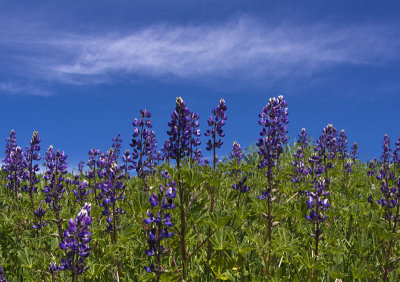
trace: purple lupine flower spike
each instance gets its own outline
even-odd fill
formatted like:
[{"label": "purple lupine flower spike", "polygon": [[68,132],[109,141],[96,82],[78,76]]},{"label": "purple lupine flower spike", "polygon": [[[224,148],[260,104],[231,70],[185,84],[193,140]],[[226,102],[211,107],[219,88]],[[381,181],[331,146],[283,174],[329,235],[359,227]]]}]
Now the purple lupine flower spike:
[{"label": "purple lupine flower spike", "polygon": [[169,129],[167,132],[169,138],[164,144],[163,150],[167,159],[172,159],[176,161],[178,166],[180,165],[180,161],[185,157],[189,157],[191,152],[190,150],[191,130],[191,123],[190,111],[181,97],[176,98],[176,104],[175,111],[171,115],[171,121],[168,123]]},{"label": "purple lupine flower spike", "polygon": [[70,270],[72,274],[73,282],[75,277],[77,282],[77,277],[87,270],[87,266],[84,260],[89,256],[91,247],[89,245],[91,238],[90,225],[91,227],[92,217],[90,216],[91,208],[90,203],[85,203],[75,219],[69,219],[68,229],[64,230],[64,240],[58,244],[61,249],[67,252],[66,258],[63,258],[59,267],[60,270]]},{"label": "purple lupine flower spike", "polygon": [[146,176],[153,173],[154,165],[154,161],[157,156],[157,141],[155,135],[155,133],[152,129],[151,113],[145,109],[146,110],[140,110],[140,119],[136,118],[132,124],[134,127],[134,132],[132,136],[132,141],[130,145],[132,148],[132,158],[138,162],[132,162],[132,167],[136,168],[137,175],[142,178],[147,188]]},{"label": "purple lupine flower spike", "polygon": [[6,145],[5,158],[3,161],[3,168],[6,173],[5,179],[7,182],[8,187],[12,192],[13,198],[17,198],[20,188],[21,184],[21,180],[25,180],[25,169],[27,165],[24,157],[22,149],[16,145],[16,135],[13,129],[7,139]]},{"label": "purple lupine flower spike", "polygon": [[1,266],[0,264],[0,282],[7,282],[6,278],[4,276],[4,272],[2,267]]},{"label": "purple lupine flower spike", "polygon": [[273,169],[277,164],[277,161],[283,151],[283,145],[288,143],[287,130],[288,118],[287,103],[281,95],[277,98],[271,98],[268,103],[263,109],[261,114],[259,114],[260,119],[259,123],[262,127],[259,139],[257,145],[259,150],[258,153],[261,158],[261,162],[258,166],[260,169],[267,168],[268,186],[263,194],[258,198],[263,199],[269,196],[272,189]]},{"label": "purple lupine flower spike", "polygon": [[209,136],[212,138],[208,140],[206,149],[209,151],[213,150],[213,154],[214,160],[213,165],[214,169],[217,162],[216,149],[221,147],[223,143],[221,138],[225,136],[225,134],[222,129],[225,124],[227,117],[225,113],[227,109],[224,99],[221,99],[217,107],[211,111],[213,115],[209,117],[208,124],[211,128],[205,132],[205,136]]},{"label": "purple lupine flower spike", "polygon": [[102,214],[106,217],[107,227],[106,232],[111,233],[112,231],[112,239],[113,243],[117,243],[117,223],[120,214],[124,214],[127,213],[117,206],[117,201],[121,201],[125,199],[125,193],[124,195],[125,186],[122,181],[125,177],[125,176],[115,157],[112,147],[107,153],[100,156],[98,164],[99,168],[98,172],[102,181],[98,185],[98,189],[102,191],[99,196],[102,200],[99,205],[104,208]]},{"label": "purple lupine flower spike", "polygon": [[154,272],[159,280],[162,271],[161,262],[161,257],[165,252],[166,248],[161,244],[164,240],[173,236],[175,232],[169,232],[167,229],[174,226],[171,220],[171,215],[168,210],[175,208],[175,206],[172,202],[176,195],[177,190],[175,181],[173,181],[167,171],[162,171],[162,176],[165,180],[165,185],[160,184],[159,193],[153,193],[149,199],[153,211],[147,211],[147,218],[143,220],[144,224],[148,225],[148,248],[144,251],[147,256],[156,257],[155,261],[157,263],[156,267],[153,262],[148,266],[144,267],[146,272]]},{"label": "purple lupine flower spike", "polygon": [[43,191],[46,196],[45,201],[48,205],[51,210],[53,210],[56,218],[56,223],[58,227],[60,239],[64,237],[63,236],[61,225],[60,212],[62,210],[61,201],[63,197],[65,190],[65,176],[67,172],[67,155],[62,151],[58,150],[54,152],[53,148],[54,147],[50,146],[47,151],[45,157],[47,170],[44,177],[47,182],[47,185],[45,185]]},{"label": "purple lupine flower spike", "polygon": [[232,148],[232,150],[230,155],[230,159],[235,160],[239,163],[243,158],[243,152],[242,152],[240,144],[235,141],[234,142]]},{"label": "purple lupine flower spike", "polygon": [[199,121],[198,123],[199,118],[199,114],[197,113],[192,112],[191,114],[190,112],[190,130],[192,134],[190,141],[190,157],[196,161],[197,163],[201,163],[202,161],[202,153],[200,148],[196,148],[201,144],[199,136],[200,137],[201,136],[199,126]]}]

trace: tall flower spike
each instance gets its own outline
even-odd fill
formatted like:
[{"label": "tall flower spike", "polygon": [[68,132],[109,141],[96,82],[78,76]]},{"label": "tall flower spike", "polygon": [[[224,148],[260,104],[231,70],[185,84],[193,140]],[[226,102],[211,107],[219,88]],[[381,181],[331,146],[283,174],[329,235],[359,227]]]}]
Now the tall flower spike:
[{"label": "tall flower spike", "polygon": [[60,213],[62,209],[61,203],[65,190],[65,176],[67,172],[67,156],[63,151],[61,152],[58,150],[54,152],[53,148],[54,147],[50,146],[47,151],[45,157],[47,170],[44,177],[47,182],[47,185],[45,185],[43,191],[46,196],[45,201],[48,205],[50,209],[54,211],[55,216],[60,238],[63,238],[61,223]]},{"label": "tall flower spike", "polygon": [[30,146],[27,146],[25,150],[25,159],[27,166],[27,171],[25,175],[25,180],[29,183],[24,186],[23,190],[28,192],[30,196],[32,211],[34,212],[35,209],[33,199],[33,193],[37,193],[37,189],[36,185],[40,182],[36,175],[39,171],[39,165],[34,162],[38,162],[41,158],[39,153],[40,149],[40,139],[37,131],[34,131],[30,142]]},{"label": "tall flower spike", "polygon": [[89,168],[86,178],[87,177],[89,181],[89,187],[94,195],[96,203],[97,203],[97,191],[98,171],[99,170],[98,163],[98,159],[101,154],[101,151],[93,148],[89,150],[88,155],[89,153],[89,158],[87,164]]},{"label": "tall flower spike", "polygon": [[191,130],[190,121],[191,123],[190,112],[182,98],[178,97],[176,100],[176,104],[175,111],[171,115],[171,121],[168,123],[169,129],[167,133],[170,139],[165,142],[164,146],[164,150],[165,154],[168,159],[172,159],[176,161],[178,166],[180,165],[180,161],[185,157],[190,157],[190,150]]},{"label": "tall flower spike", "polygon": [[159,185],[159,193],[153,193],[149,199],[152,211],[147,211],[147,218],[143,221],[148,227],[148,248],[145,252],[146,256],[155,257],[155,260],[151,262],[150,266],[145,267],[145,272],[154,272],[157,277],[157,281],[159,281],[162,272],[164,271],[161,265],[161,256],[165,253],[166,247],[162,246],[162,241],[173,236],[174,232],[168,232],[168,228],[172,227],[171,214],[167,211],[176,207],[172,202],[176,195],[177,190],[175,181],[173,181],[167,171],[162,171],[162,176],[164,179],[165,185]]},{"label": "tall flower spike", "polygon": [[190,145],[190,157],[196,161],[197,163],[201,163],[202,161],[202,153],[200,148],[196,148],[201,144],[199,137],[201,136],[199,126],[199,121],[198,123],[199,118],[199,114],[197,113],[192,112],[191,114],[190,112],[190,128],[192,135],[191,134]]},{"label": "tall flower spike", "polygon": [[315,151],[318,155],[320,162],[318,163],[318,167],[325,172],[325,182],[328,187],[330,181],[328,175],[328,170],[334,168],[334,165],[332,161],[336,156],[337,150],[338,152],[337,132],[336,128],[331,124],[328,124],[323,130],[322,134],[317,141],[317,145]]},{"label": "tall flower spike", "polygon": [[89,256],[91,247],[89,245],[91,238],[90,225],[91,227],[92,217],[90,216],[91,208],[91,204],[86,202],[75,219],[70,218],[68,229],[64,230],[64,240],[58,244],[61,249],[67,252],[66,258],[63,258],[61,261],[60,270],[70,270],[72,275],[72,281],[78,281],[78,276],[88,269],[84,260]]},{"label": "tall flower spike", "polygon": [[151,174],[153,169],[156,152],[157,142],[154,131],[149,128],[152,128],[151,113],[145,109],[146,110],[140,110],[140,118],[135,118],[132,124],[134,127],[134,132],[132,136],[132,141],[130,145],[132,148],[132,158],[137,161],[136,163],[132,161],[132,166],[136,168],[137,175],[142,179],[147,187],[147,184],[145,179],[147,175]]},{"label": "tall flower spike", "polygon": [[235,160],[239,163],[243,158],[243,152],[242,152],[240,144],[235,141],[234,142],[232,148],[231,154],[229,155],[230,159]]},{"label": "tall flower spike", "polygon": [[221,99],[217,107],[211,111],[213,115],[209,117],[208,125],[212,128],[206,131],[205,136],[211,136],[211,139],[208,139],[206,149],[209,151],[213,150],[213,156],[214,160],[213,164],[214,168],[217,161],[216,153],[216,149],[221,147],[223,143],[221,138],[225,136],[224,132],[223,132],[222,128],[225,124],[227,118],[225,113],[227,109],[224,99]]},{"label": "tall flower spike", "polygon": [[102,182],[98,183],[98,187],[101,191],[99,196],[102,200],[100,204],[104,209],[102,213],[106,218],[107,226],[106,232],[111,233],[111,238],[113,243],[117,243],[117,223],[119,219],[119,214],[126,214],[122,209],[117,207],[117,201],[121,201],[125,199],[125,195],[124,192],[125,186],[122,181],[125,177],[124,173],[121,169],[117,162],[114,158],[114,153],[112,147],[106,154],[102,154],[99,159],[99,165],[101,176]]},{"label": "tall flower spike", "polygon": [[[258,166],[260,169],[267,168],[267,176],[269,180],[268,190],[272,190],[272,185],[273,173],[272,169],[276,166],[276,162],[283,151],[283,145],[288,143],[287,132],[288,117],[287,104],[282,95],[277,98],[271,98],[268,103],[263,109],[261,114],[259,115],[260,119],[259,123],[262,127],[259,139],[257,145],[259,150],[258,153],[261,158],[261,162]],[[267,193],[263,193],[264,196],[270,193],[270,191]]]}]

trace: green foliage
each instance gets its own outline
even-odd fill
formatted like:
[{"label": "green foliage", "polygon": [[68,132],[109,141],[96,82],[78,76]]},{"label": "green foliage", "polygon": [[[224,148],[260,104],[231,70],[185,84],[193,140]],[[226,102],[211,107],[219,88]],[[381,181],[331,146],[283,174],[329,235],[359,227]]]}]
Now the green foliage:
[{"label": "green foliage", "polygon": [[[382,208],[376,204],[370,204],[366,198],[371,194],[377,200],[380,188],[371,189],[371,180],[366,177],[366,165],[360,162],[352,168],[355,172],[345,177],[342,172],[340,163],[330,172],[332,179],[330,200],[331,206],[326,212],[327,218],[322,227],[324,232],[317,261],[313,252],[312,225],[304,217],[307,211],[306,200],[297,190],[307,189],[305,184],[296,188],[290,180],[295,170],[290,164],[292,159],[292,148],[287,148],[280,160],[281,169],[277,178],[279,182],[279,195],[273,202],[272,210],[274,225],[271,242],[266,241],[266,202],[258,199],[267,182],[263,173],[257,169],[259,158],[255,149],[250,147],[243,162],[239,163],[226,160],[215,169],[199,166],[186,160],[182,164],[180,174],[187,214],[185,235],[187,247],[188,265],[188,281],[213,281],[217,280],[240,281],[303,281],[308,280],[328,281],[379,280],[382,276],[382,264],[385,260],[385,242],[394,241],[392,262],[398,262],[400,257],[399,240],[400,234],[390,232],[387,227]],[[155,278],[154,274],[145,272],[144,267],[149,265],[149,259],[144,252],[147,247],[147,227],[143,222],[147,210],[152,209],[147,196],[164,181],[160,176],[161,169],[167,169],[176,181],[178,174],[175,167],[165,164],[158,168],[154,176],[148,178],[149,192],[145,189],[142,181],[136,178],[126,181],[126,198],[120,205],[127,213],[120,218],[118,225],[118,242],[112,245],[110,235],[106,233],[104,220],[101,216],[102,209],[95,204],[94,195],[90,194],[93,215],[91,253],[87,259],[88,269],[80,278],[86,281],[112,281],[118,278],[122,281],[148,281]],[[51,281],[51,275],[48,269],[50,262],[60,263],[60,258],[64,255],[58,246],[59,240],[56,224],[51,220],[55,217],[47,207],[45,219],[48,225],[41,231],[32,230],[33,221],[29,195],[25,193],[19,194],[17,199],[13,200],[11,192],[5,186],[5,182],[1,179],[0,204],[0,262],[9,281]],[[161,277],[161,281],[179,281],[182,276],[182,262],[180,244],[180,201],[176,199],[177,208],[171,211],[175,235],[166,242],[167,249],[161,263],[165,271]],[[81,208],[75,201],[72,191],[66,191],[61,216],[64,229],[69,218],[73,218]],[[241,195],[231,187],[246,174],[250,191]],[[210,213],[210,187],[215,187],[216,204],[214,212]],[[390,281],[400,280],[399,270],[395,268],[390,274]],[[56,281],[67,281],[71,279],[64,272],[55,277]],[[34,195],[35,207],[45,196],[40,192]],[[265,273],[266,253],[270,264],[269,273]],[[207,248],[210,241],[211,253],[208,260]],[[45,183],[42,178],[39,191]]]}]

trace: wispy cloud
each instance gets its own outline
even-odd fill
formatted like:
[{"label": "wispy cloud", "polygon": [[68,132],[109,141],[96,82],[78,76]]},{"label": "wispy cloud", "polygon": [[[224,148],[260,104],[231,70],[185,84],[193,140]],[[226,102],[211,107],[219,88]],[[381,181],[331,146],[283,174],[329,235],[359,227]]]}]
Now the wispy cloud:
[{"label": "wispy cloud", "polygon": [[[108,33],[100,35],[76,34],[57,32],[55,36],[39,40],[31,36],[20,49],[22,54],[15,53],[15,58],[29,75],[52,81],[67,83],[97,83],[108,80],[118,74],[124,74],[156,77],[171,76],[183,79],[231,78],[242,77],[269,80],[290,77],[299,77],[323,71],[331,67],[343,64],[360,65],[383,65],[397,58],[396,50],[400,47],[400,35],[388,26],[356,25],[338,28],[328,25],[300,26],[281,25],[277,26],[269,26],[260,21],[245,17],[218,25],[181,26],[162,24],[151,26],[125,34]],[[5,40],[0,40],[0,48],[12,44]]]},{"label": "wispy cloud", "polygon": [[49,90],[35,86],[31,85],[25,85],[22,83],[18,84],[10,82],[0,82],[0,92],[4,92],[10,94],[16,94],[21,95],[19,94],[28,95],[32,95],[46,97],[50,96],[53,94]]}]

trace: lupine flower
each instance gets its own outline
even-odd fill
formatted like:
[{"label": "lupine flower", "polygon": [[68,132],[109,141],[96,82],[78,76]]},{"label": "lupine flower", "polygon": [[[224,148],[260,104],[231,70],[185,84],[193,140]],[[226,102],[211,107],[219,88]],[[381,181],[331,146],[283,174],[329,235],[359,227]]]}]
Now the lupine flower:
[{"label": "lupine flower", "polygon": [[29,183],[24,186],[23,190],[28,192],[30,196],[32,211],[34,212],[35,209],[33,199],[33,193],[37,193],[37,189],[36,185],[40,182],[36,175],[39,170],[39,166],[36,162],[40,160],[40,153],[39,155],[40,147],[40,139],[37,131],[34,131],[30,142],[30,146],[27,146],[25,150],[25,159],[27,166],[27,171],[25,175],[25,180]]},{"label": "lupine flower", "polygon": [[59,268],[55,262],[50,262],[49,271],[52,276],[52,277],[54,281],[54,276],[56,275],[59,270]]},{"label": "lupine flower", "polygon": [[308,145],[308,142],[306,130],[305,128],[302,128],[301,132],[298,135],[299,138],[297,142],[298,144],[298,145],[302,148],[303,152]]},{"label": "lupine flower", "polygon": [[89,152],[89,158],[87,164],[89,168],[89,170],[86,176],[88,178],[89,182],[89,188],[94,192],[94,196],[97,204],[97,188],[98,162],[98,158],[101,154],[101,150],[91,148]]},{"label": "lupine flower", "polygon": [[112,147],[113,149],[114,158],[117,160],[119,159],[121,147],[122,147],[122,138],[120,137],[120,133],[118,133],[113,139]]},{"label": "lupine flower", "polygon": [[122,171],[115,158],[115,153],[114,155],[112,147],[105,155],[101,155],[99,159],[99,175],[101,171],[101,176],[102,182],[98,183],[98,187],[101,191],[99,197],[103,200],[99,203],[104,209],[102,213],[106,218],[106,222],[108,223],[106,231],[109,233],[113,232],[111,237],[114,244],[117,242],[117,235],[116,230],[117,226],[117,222],[119,218],[119,214],[126,214],[123,210],[116,205],[117,201],[122,201],[125,197],[124,192],[125,186],[122,181],[124,178],[124,174]]},{"label": "lupine flower", "polygon": [[337,150],[339,154],[338,158],[340,159],[338,160],[343,160],[348,157],[347,150],[347,143],[348,145],[347,137],[344,130],[342,129],[338,140],[337,141]]},{"label": "lupine flower", "polygon": [[17,143],[16,140],[15,133],[14,129],[10,131],[10,136],[7,138],[6,143],[5,159],[3,161],[3,169],[7,172],[6,179],[8,183],[8,187],[13,193],[13,197],[17,196],[18,189],[20,182],[20,178],[15,174],[19,174],[19,169],[18,169],[21,165],[17,162],[16,158],[18,154],[16,154]]},{"label": "lupine flower", "polygon": [[213,109],[212,112],[213,115],[209,117],[208,125],[212,129],[205,132],[205,136],[211,136],[211,139],[208,139],[206,149],[209,151],[213,150],[214,162],[213,161],[214,168],[217,161],[215,150],[221,147],[223,143],[221,138],[225,136],[225,134],[222,129],[227,119],[225,112],[227,109],[224,99],[221,99],[217,108]]},{"label": "lupine flower", "polygon": [[61,204],[61,200],[65,191],[65,179],[64,177],[67,172],[67,155],[65,155],[63,151],[61,153],[58,149],[55,153],[52,146],[50,146],[47,151],[45,157],[47,170],[44,177],[48,183],[44,187],[43,191],[46,196],[45,201],[48,205],[50,209],[54,211],[56,217],[56,221],[59,231],[59,235],[61,239],[63,236],[61,225],[60,212],[62,208]]},{"label": "lupine flower", "polygon": [[190,112],[190,127],[192,135],[191,137],[190,144],[190,148],[191,156],[189,156],[197,162],[197,163],[201,163],[202,161],[202,153],[200,148],[196,148],[201,144],[199,137],[201,136],[199,126],[199,121],[198,123],[199,118],[199,114],[197,113],[192,112],[191,114]]},{"label": "lupine flower", "polygon": [[318,257],[318,245],[320,238],[323,233],[321,229],[321,223],[325,221],[327,217],[324,212],[329,208],[330,204],[327,197],[329,195],[329,191],[326,190],[327,184],[324,178],[320,178],[318,181],[314,181],[314,190],[307,192],[308,199],[307,202],[308,209],[310,210],[309,214],[306,214],[305,217],[308,220],[313,222],[313,233],[309,233],[310,236],[314,238],[316,243],[315,246],[315,261]]},{"label": "lupine flower", "polygon": [[318,181],[319,182],[315,182],[314,186],[315,190],[307,193],[308,197],[307,205],[310,210],[309,214],[305,216],[307,220],[317,220],[317,216],[318,216],[318,220],[323,221],[327,220],[326,219],[326,215],[323,214],[330,205],[327,198],[323,198],[329,195],[329,191],[325,191],[326,185],[325,181],[323,178]]},{"label": "lupine flower", "polygon": [[137,175],[145,181],[146,176],[152,173],[154,165],[154,160],[156,156],[157,152],[156,153],[157,142],[154,131],[149,128],[152,128],[151,113],[145,109],[146,110],[140,110],[140,119],[135,118],[132,124],[134,127],[134,132],[132,136],[132,141],[130,145],[133,149],[132,154],[132,158],[137,161],[137,163],[131,162],[136,169]]},{"label": "lupine flower", "polygon": [[305,128],[302,128],[301,132],[298,135],[299,138],[297,142],[298,147],[293,156],[294,159],[292,160],[291,165],[295,167],[295,172],[293,178],[290,180],[294,183],[298,184],[304,181],[306,176],[307,176],[312,168],[308,166],[305,165],[305,150],[308,145],[307,134]]},{"label": "lupine flower", "polygon": [[[399,187],[400,182],[395,182],[395,177],[390,164],[391,164],[392,155],[391,154],[390,139],[386,133],[383,141],[383,149],[381,157],[381,167],[378,173],[377,178],[381,183],[381,189],[382,197],[376,201],[380,205],[385,208],[385,215],[390,224],[395,222],[398,220],[397,216],[393,217],[391,209],[398,205],[398,197],[400,190],[396,189],[396,183]],[[395,185],[392,185],[394,181]]]},{"label": "lupine flower", "polygon": [[82,161],[81,160],[78,164],[78,170],[82,176],[84,167],[84,162]]},{"label": "lupine flower", "polygon": [[45,218],[44,217],[46,212],[43,208],[42,206],[38,206],[34,213],[35,218],[37,218],[35,224],[31,227],[34,229],[41,230],[43,226],[44,227],[47,226],[46,221],[41,219]]},{"label": "lupine flower", "polygon": [[171,115],[171,121],[168,123],[169,129],[167,133],[169,136],[169,140],[166,141],[164,145],[164,150],[166,158],[176,160],[178,168],[181,160],[185,157],[189,157],[191,152],[190,149],[190,141],[192,136],[191,131],[191,122],[190,111],[180,96],[176,100],[176,104],[175,111]]},{"label": "lupine flower", "polygon": [[367,175],[368,176],[375,176],[375,175],[377,172],[376,168],[377,166],[377,161],[378,160],[374,159],[370,161],[369,161],[367,165],[368,166]]},{"label": "lupine flower", "polygon": [[6,278],[4,276],[4,272],[0,264],[0,282],[7,282]]},{"label": "lupine flower", "polygon": [[393,152],[393,162],[397,168],[398,169],[400,169],[400,136],[397,141],[395,143],[396,147],[394,151]]},{"label": "lupine flower", "polygon": [[148,226],[148,244],[149,248],[145,250],[145,254],[150,257],[155,256],[157,264],[156,267],[153,262],[148,266],[145,267],[146,272],[152,272],[156,273],[158,279],[163,271],[160,260],[163,253],[165,253],[166,248],[162,245],[162,241],[173,236],[175,232],[169,232],[168,229],[173,226],[170,213],[165,211],[175,208],[172,202],[176,195],[176,185],[175,181],[172,181],[170,176],[167,171],[162,171],[162,175],[167,183],[166,185],[160,185],[158,194],[154,193],[149,197],[150,204],[154,210],[152,211],[147,211],[147,218],[142,221]]},{"label": "lupine flower", "polygon": [[238,190],[241,193],[245,193],[249,191],[251,189],[245,184],[247,180],[247,176],[243,177],[243,179],[236,184],[233,184],[232,187],[234,190]]},{"label": "lupine flower", "polygon": [[257,145],[259,150],[258,153],[261,157],[261,163],[257,166],[261,169],[267,167],[268,186],[263,194],[258,198],[263,199],[268,197],[272,188],[272,180],[274,176],[272,170],[277,164],[279,157],[283,151],[283,145],[288,143],[287,132],[288,117],[287,104],[282,95],[277,98],[271,98],[268,103],[263,109],[261,114],[259,114],[260,119],[259,123],[262,127],[259,139]]},{"label": "lupine flower", "polygon": [[[3,168],[7,173],[5,179],[7,181],[9,189],[13,192],[13,196],[16,197],[21,185],[21,180],[25,180],[26,176],[25,169],[27,166],[24,156],[23,150],[18,146],[14,146],[9,155],[5,157]],[[24,188],[21,189],[24,191]]]},{"label": "lupine flower", "polygon": [[229,155],[230,159],[235,160],[239,163],[243,158],[243,152],[242,152],[240,144],[235,141],[234,142],[232,148],[231,154]]},{"label": "lupine flower", "polygon": [[132,158],[131,155],[130,150],[128,149],[126,149],[123,156],[122,155],[123,164],[121,167],[122,170],[125,170],[125,178],[127,179],[131,178],[129,176],[129,170],[133,170],[135,165],[135,163]]},{"label": "lupine flower", "polygon": [[[351,148],[350,156],[354,164],[355,162],[358,158],[358,153],[359,155],[358,149],[358,145],[355,141],[353,145]],[[399,144],[400,146],[400,143]]]},{"label": "lupine flower", "polygon": [[61,264],[59,267],[60,270],[70,270],[72,274],[72,280],[75,281],[74,279],[75,277],[77,282],[78,276],[88,269],[84,260],[89,256],[91,247],[89,245],[91,238],[91,234],[90,229],[92,218],[90,215],[91,209],[91,204],[86,202],[75,219],[70,218],[68,229],[64,230],[64,240],[58,244],[61,249],[67,252],[66,257],[61,260]]},{"label": "lupine flower", "polygon": [[88,200],[89,191],[88,188],[88,183],[86,180],[80,181],[79,182],[79,177],[75,182],[77,190],[74,190],[73,192],[76,198],[75,200],[76,202],[80,202],[81,206],[86,200]]},{"label": "lupine flower", "polygon": [[[332,162],[333,159],[336,158],[336,154],[338,150],[337,131],[335,127],[334,128],[332,124],[328,124],[323,130],[322,134],[317,141],[317,145],[315,151],[318,155],[320,162],[318,165],[322,171],[322,168],[325,174],[325,182],[328,187],[330,181],[328,175],[328,170],[334,168],[334,164]],[[347,139],[346,142],[347,145]]]}]

